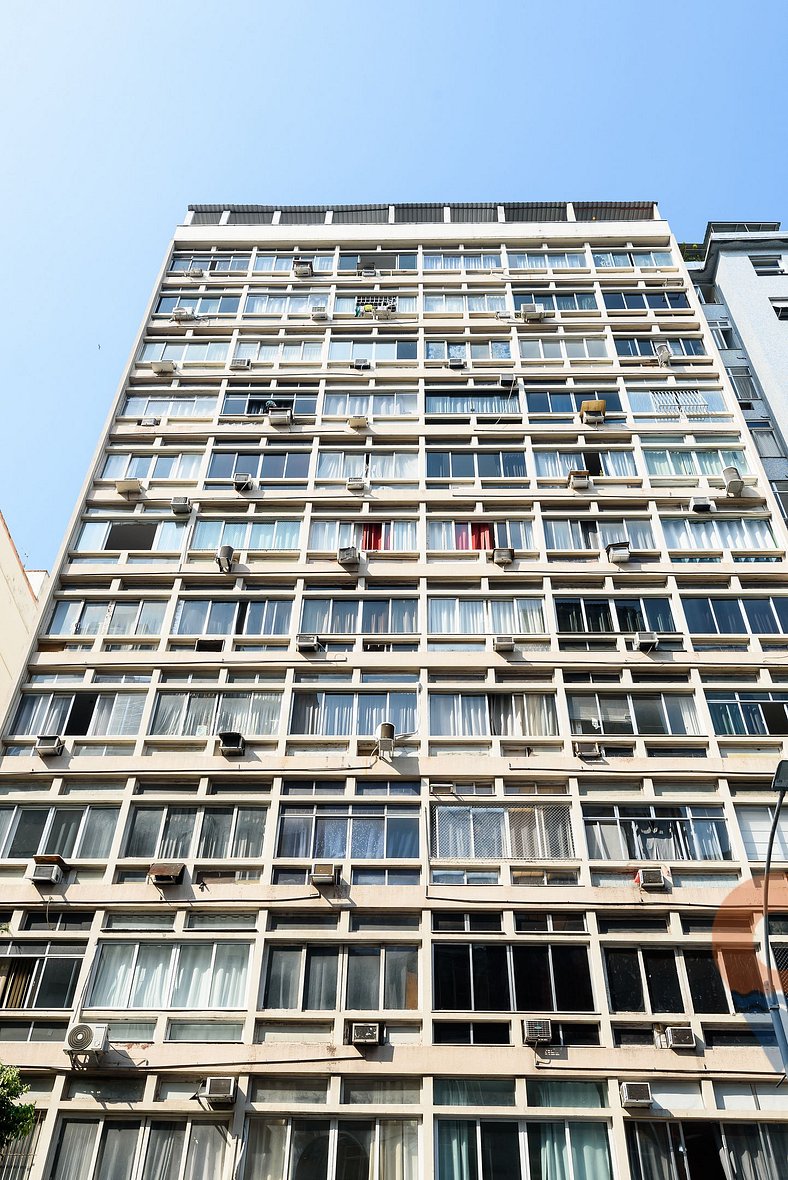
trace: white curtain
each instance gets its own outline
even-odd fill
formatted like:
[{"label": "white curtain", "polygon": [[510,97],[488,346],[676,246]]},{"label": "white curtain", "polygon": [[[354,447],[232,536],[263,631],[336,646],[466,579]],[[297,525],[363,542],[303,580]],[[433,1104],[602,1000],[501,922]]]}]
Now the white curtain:
[{"label": "white curtain", "polygon": [[111,944],[107,943],[101,946],[94,980],[90,997],[90,1005],[97,1008],[121,1008],[126,1006],[131,982],[134,946],[130,944]]},{"label": "white curtain", "polygon": [[[343,451],[321,451],[318,457],[317,474],[318,478],[331,479],[337,480],[343,478],[343,469],[345,457]],[[352,474],[348,470],[347,474]]]},{"label": "white curtain", "polygon": [[470,808],[454,806],[437,806],[434,813],[434,854],[439,858],[462,858],[470,856],[471,843],[470,838]]},{"label": "white curtain", "polygon": [[477,1180],[478,1173],[477,1166],[476,1128],[475,1122],[463,1120],[440,1120],[437,1124],[438,1154],[438,1180]]},{"label": "white curtain", "polygon": [[604,474],[610,477],[622,477],[633,476],[637,474],[634,459],[633,452],[620,450],[602,451],[602,463]]},{"label": "white curtain", "polygon": [[[533,1165],[531,1180],[569,1180],[569,1171],[565,1123],[531,1123],[528,1128],[529,1146],[529,1157]],[[581,1172],[584,1180],[586,1180],[585,1174]]]},{"label": "white curtain", "polygon": [[185,1169],[181,1180],[214,1180],[221,1176],[223,1159],[227,1137],[226,1128],[218,1124],[194,1122],[191,1127],[191,1133]]},{"label": "white curtain", "polygon": [[181,1121],[170,1121],[162,1122],[156,1121],[151,1124],[147,1151],[141,1180],[180,1180],[180,1171],[186,1127],[186,1123]]},{"label": "white curtain", "polygon": [[336,1005],[338,970],[338,948],[326,947],[309,947],[307,951],[306,982],[304,1008],[311,1011],[324,1011],[333,1010]]},{"label": "white curtain", "polygon": [[418,1180],[418,1123],[414,1120],[391,1120],[387,1119],[380,1122],[379,1142],[380,1146],[379,1169],[379,1180]]},{"label": "white curtain", "polygon": [[172,1006],[181,1008],[204,1009],[210,1006],[211,971],[213,948],[211,944],[192,943],[180,946],[178,965],[172,999]]},{"label": "white curtain", "polygon": [[89,1180],[89,1166],[99,1125],[98,1121],[65,1120],[63,1124],[52,1180]]},{"label": "white curtain", "polygon": [[129,1180],[133,1167],[136,1143],[140,1127],[138,1122],[123,1123],[106,1121],[104,1126],[97,1164],[94,1174],[95,1180]]},{"label": "white curtain", "polygon": [[175,735],[179,733],[181,716],[188,694],[180,693],[161,693],[157,697],[153,720],[150,733],[157,735]]},{"label": "white curtain", "polygon": [[246,1146],[244,1180],[282,1180],[286,1175],[286,1150],[287,1120],[270,1120],[250,1119],[249,1124],[249,1132]]},{"label": "white curtain", "polygon": [[604,1124],[591,1122],[569,1123],[571,1151],[574,1176],[583,1180],[611,1180],[611,1171],[607,1129]]},{"label": "white curtain", "polygon": [[224,943],[216,945],[215,956],[211,980],[210,1007],[215,1008],[239,1008],[244,1004],[249,954],[249,945],[244,943]]},{"label": "white curtain", "polygon": [[140,944],[137,958],[129,1003],[129,1007],[155,1009],[166,1007],[168,998],[167,994],[173,948],[166,944],[153,944]]},{"label": "white curtain", "polygon": [[301,947],[275,947],[269,948],[267,976],[264,1001],[266,1008],[279,1009],[294,1009],[299,1007],[299,985],[302,954]]}]

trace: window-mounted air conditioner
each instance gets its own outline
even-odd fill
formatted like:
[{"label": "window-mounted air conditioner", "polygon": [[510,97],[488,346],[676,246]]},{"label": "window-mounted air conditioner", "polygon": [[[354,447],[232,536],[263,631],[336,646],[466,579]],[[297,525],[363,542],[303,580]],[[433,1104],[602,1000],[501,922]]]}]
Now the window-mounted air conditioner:
[{"label": "window-mounted air conditioner", "polygon": [[69,1055],[100,1054],[107,1050],[109,1043],[109,1026],[105,1023],[99,1024],[82,1022],[72,1025],[67,1031],[64,1048]]},{"label": "window-mounted air conditioner", "polygon": [[187,497],[174,497],[171,501],[171,510],[175,516],[188,516],[191,514],[192,506],[190,499]]},{"label": "window-mounted air conditioner", "polygon": [[670,349],[667,345],[662,344],[657,346],[656,351],[656,358],[659,365],[663,367],[669,366],[675,359],[677,360],[680,358],[674,356]]},{"label": "window-mounted air conditioner", "polygon": [[229,364],[229,368],[234,371],[245,370],[249,370],[251,367],[251,359],[248,357],[236,357],[231,360]]},{"label": "window-mounted air conditioner", "polygon": [[58,757],[62,755],[64,750],[64,743],[62,738],[58,735],[38,735],[36,741],[34,752],[43,758],[52,757]]},{"label": "window-mounted air conditioner", "polygon": [[537,303],[524,303],[519,310],[519,314],[523,321],[528,322],[538,322],[554,316],[554,312],[544,305]]},{"label": "window-mounted air conditioner", "polygon": [[142,493],[143,487],[142,481],[138,478],[123,478],[115,480],[115,489],[119,494],[127,497],[138,496]]},{"label": "window-mounted air conditioner", "polygon": [[176,366],[174,362],[170,360],[158,360],[152,362],[151,367],[154,374],[159,375],[169,375],[174,374],[176,370]]},{"label": "window-mounted air conditioner", "polygon": [[609,543],[606,547],[606,554],[609,562],[616,564],[625,564],[630,560],[631,552],[630,541],[618,541]]},{"label": "window-mounted air conditioner", "polygon": [[55,854],[47,854],[34,857],[26,878],[37,885],[58,885],[63,881],[68,870],[66,862],[59,856]]},{"label": "window-mounted air conditioner", "polygon": [[367,370],[371,368],[371,363],[369,359],[363,358],[352,359],[350,363],[350,367],[359,371]]},{"label": "window-mounted air conditioner", "polygon": [[380,1023],[374,1022],[352,1022],[350,1029],[350,1040],[351,1044],[359,1046],[371,1046],[380,1045],[382,1038],[382,1027]]},{"label": "window-mounted air conditioner", "polygon": [[236,731],[223,731],[218,734],[219,744],[219,750],[222,755],[226,757],[235,757],[243,755],[245,751],[245,740],[242,734]]},{"label": "window-mounted air conditioner", "polygon": [[137,420],[137,425],[144,427],[155,427],[159,425],[161,421],[160,417],[146,416]]},{"label": "window-mounted air conditioner", "polygon": [[550,1043],[552,1039],[552,1022],[548,1019],[542,1020],[525,1020],[523,1026],[524,1039],[526,1044],[539,1044]]},{"label": "window-mounted air conditioner", "polygon": [[578,469],[574,470],[570,470],[567,476],[567,486],[574,490],[583,490],[588,489],[591,483],[591,473],[586,469]]},{"label": "window-mounted air conditioner", "polygon": [[293,263],[293,273],[296,277],[303,278],[312,277],[314,272],[312,262],[304,259],[294,258]]},{"label": "window-mounted air conditioner", "polygon": [[637,872],[635,878],[636,883],[643,889],[658,891],[663,891],[667,889],[668,885],[668,880],[666,875],[661,868],[644,867]]},{"label": "window-mounted air conditioner", "polygon": [[504,310],[500,310],[496,312],[496,319],[500,321],[509,322],[511,321],[511,315],[508,311]]},{"label": "window-mounted air conditioner", "polygon": [[515,640],[513,636],[501,636],[494,637],[493,644],[493,650],[498,653],[509,653],[515,651]]},{"label": "window-mounted air conditioner", "polygon": [[620,1087],[621,1106],[625,1108],[649,1107],[653,1104],[650,1084],[643,1082],[623,1082]]},{"label": "window-mounted air conditioner", "polygon": [[366,488],[367,484],[363,477],[353,476],[355,477],[349,477],[346,481],[346,488],[348,491],[359,492],[363,492]]},{"label": "window-mounted air conditioner", "polygon": [[722,476],[725,486],[725,490],[727,495],[734,498],[741,496],[744,487],[744,483],[738,468],[734,466],[723,467]]},{"label": "window-mounted air conditioner", "polygon": [[185,273],[188,278],[198,280],[207,277],[208,273],[203,268],[190,268]]},{"label": "window-mounted air conditioner", "polygon": [[376,744],[378,753],[389,753],[393,752],[396,742],[396,730],[394,724],[388,721],[384,721],[378,724],[376,731]]},{"label": "window-mounted air conditioner", "polygon": [[183,862],[155,862],[149,867],[147,878],[154,885],[160,888],[172,887],[181,884],[186,866]]},{"label": "window-mounted air conditioner", "polygon": [[348,419],[348,425],[351,429],[358,430],[366,430],[369,424],[368,419],[365,415],[351,415]]},{"label": "window-mounted air conditioner", "polygon": [[652,631],[643,631],[634,633],[632,645],[633,651],[650,652],[656,650],[659,645],[659,637],[657,633]]},{"label": "window-mounted air conditioner", "polygon": [[493,548],[492,559],[494,563],[500,566],[507,566],[513,563],[514,559],[514,550],[510,547]]},{"label": "window-mounted air conditioner", "polygon": [[339,549],[337,553],[337,562],[341,565],[351,567],[359,565],[360,559],[360,554],[357,546],[347,546]]},{"label": "window-mounted air conditioner", "polygon": [[665,1047],[671,1049],[695,1049],[695,1035],[692,1029],[688,1026],[668,1026],[665,1030]]},{"label": "window-mounted air conditioner", "polygon": [[574,756],[582,760],[591,761],[601,759],[603,755],[602,748],[598,742],[588,741],[573,741],[572,746]]},{"label": "window-mounted air conditioner", "polygon": [[281,427],[289,427],[292,423],[292,410],[288,407],[271,407],[268,411],[268,417],[271,425]]},{"label": "window-mounted air conditioner", "polygon": [[233,478],[233,482],[234,490],[240,493],[248,491],[253,488],[254,482],[252,474],[244,472],[236,472]]},{"label": "window-mounted air conditioner", "polygon": [[312,308],[311,313],[311,319],[314,321],[324,321],[328,319],[327,306],[325,305],[320,305]]},{"label": "window-mounted air conditioner", "polygon": [[375,315],[378,320],[387,320],[392,318],[396,312],[396,305],[382,304],[375,309]]},{"label": "window-mounted air conditioner", "polygon": [[221,545],[217,551],[215,559],[220,572],[228,573],[232,572],[235,556],[235,551],[233,545]]},{"label": "window-mounted air conditioner", "polygon": [[692,497],[689,502],[689,507],[690,511],[699,514],[707,514],[713,512],[715,509],[714,501],[707,497]]},{"label": "window-mounted air conditioner", "polygon": [[320,650],[322,646],[318,635],[302,633],[297,635],[296,640],[296,647],[298,652],[315,652]]},{"label": "window-mounted air conditioner", "polygon": [[580,408],[580,416],[581,420],[584,425],[599,425],[604,423],[606,414],[606,401],[601,399],[586,400],[582,402]]},{"label": "window-mounted air conditioner", "polygon": [[454,370],[459,370],[465,368],[466,361],[462,358],[457,357],[453,357],[448,359],[448,368]]},{"label": "window-mounted air conditioner", "polygon": [[334,888],[338,886],[341,876],[341,866],[328,862],[318,862],[313,864],[310,874],[310,883],[317,888]]},{"label": "window-mounted air conditioner", "polygon": [[176,307],[171,311],[170,318],[170,322],[190,322],[198,319],[195,313],[191,308],[183,307]]},{"label": "window-mounted air conditioner", "polygon": [[224,1107],[232,1105],[235,1101],[237,1085],[235,1078],[230,1076],[209,1076],[203,1080],[197,1092],[197,1097],[213,1107]]}]

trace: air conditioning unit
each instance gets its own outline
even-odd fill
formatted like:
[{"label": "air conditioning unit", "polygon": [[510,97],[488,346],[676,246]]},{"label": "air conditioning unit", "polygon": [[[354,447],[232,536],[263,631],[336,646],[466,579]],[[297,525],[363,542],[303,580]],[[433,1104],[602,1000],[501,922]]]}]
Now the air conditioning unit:
[{"label": "air conditioning unit", "polygon": [[170,320],[173,322],[185,322],[197,320],[197,317],[192,309],[184,307],[176,307],[171,311]]},{"label": "air conditioning unit", "polygon": [[174,374],[176,370],[176,366],[174,362],[170,360],[158,360],[152,362],[151,367],[154,374],[159,375],[169,375]]},{"label": "air conditioning unit", "polygon": [[515,641],[513,636],[496,636],[493,641],[493,651],[500,653],[509,653],[515,651]]},{"label": "air conditioning unit", "polygon": [[352,1022],[350,1029],[350,1040],[351,1044],[361,1046],[380,1045],[382,1038],[382,1028],[379,1022]]},{"label": "air conditioning unit", "polygon": [[606,554],[609,562],[616,564],[626,564],[630,559],[631,553],[631,549],[629,541],[619,541],[609,543],[606,547]]},{"label": "air conditioning unit", "polygon": [[393,723],[384,721],[378,724],[376,732],[376,742],[378,753],[389,753],[393,752],[396,742],[396,731]]},{"label": "air conditioning unit", "polygon": [[356,476],[350,477],[346,480],[346,488],[348,491],[359,492],[363,492],[366,488],[367,484],[363,477]]},{"label": "air conditioning unit", "polygon": [[207,273],[204,269],[198,268],[189,268],[189,270],[185,272],[188,278],[198,280],[207,277]]},{"label": "air conditioning unit", "polygon": [[296,647],[298,652],[315,652],[320,650],[322,646],[318,635],[314,634],[298,634],[296,637]]},{"label": "air conditioning unit", "polygon": [[220,572],[228,573],[232,572],[233,565],[235,557],[235,551],[233,545],[221,545],[216,554],[215,559]]},{"label": "air conditioning unit", "polygon": [[674,356],[669,347],[664,344],[659,344],[656,349],[656,358],[659,365],[665,367],[670,365],[674,359]]},{"label": "air conditioning unit", "polygon": [[430,793],[437,795],[455,795],[455,790],[453,783],[443,781],[430,781]]},{"label": "air conditioning unit", "polygon": [[243,755],[245,751],[245,739],[241,733],[234,731],[223,731],[218,734],[219,744],[219,750],[222,755],[228,757],[235,757]]},{"label": "air conditioning unit", "polygon": [[71,1026],[67,1031],[64,1048],[69,1055],[93,1054],[101,1054],[107,1050],[109,1043],[109,1027],[107,1023],[97,1024],[80,1022]]},{"label": "air conditioning unit", "polygon": [[359,371],[367,370],[371,368],[371,363],[369,359],[363,358],[352,360],[350,367]]},{"label": "air conditioning unit", "polygon": [[311,318],[314,321],[324,321],[328,319],[327,306],[325,305],[312,307]]},{"label": "air conditioning unit", "polygon": [[524,1039],[526,1044],[541,1044],[550,1043],[552,1039],[552,1022],[548,1019],[543,1020],[525,1020],[523,1024],[523,1029]]},{"label": "air conditioning unit", "polygon": [[681,1049],[695,1049],[695,1036],[692,1028],[685,1026],[668,1026],[665,1030],[665,1044],[667,1048],[676,1050]]},{"label": "air conditioning unit", "polygon": [[192,506],[190,499],[187,497],[174,497],[171,501],[171,510],[175,516],[188,516],[191,514]]},{"label": "air conditioning unit", "polygon": [[692,497],[689,502],[689,507],[690,511],[700,514],[707,514],[715,511],[715,504],[709,497]]},{"label": "air conditioning unit", "polygon": [[348,420],[348,425],[351,429],[358,430],[364,430],[368,428],[369,423],[367,417],[363,415],[351,415]]},{"label": "air conditioning unit", "polygon": [[59,885],[63,880],[67,870],[66,864],[59,856],[35,857],[26,878],[37,885]]},{"label": "air conditioning unit", "polygon": [[636,632],[633,637],[633,651],[651,652],[657,649],[659,645],[659,638],[657,633],[652,631],[645,631],[641,632]]},{"label": "air conditioning unit", "polygon": [[145,427],[155,427],[159,425],[161,420],[157,417],[147,416],[139,419],[138,420],[137,425]]},{"label": "air conditioning unit", "polygon": [[313,865],[310,874],[310,883],[317,888],[333,888],[338,886],[341,876],[341,866],[328,862],[318,862]]},{"label": "air conditioning unit", "polygon": [[252,489],[254,482],[252,474],[244,472],[236,472],[233,478],[234,491],[241,493]]},{"label": "air conditioning unit", "polygon": [[581,421],[586,425],[598,425],[604,423],[606,414],[606,401],[601,399],[582,401],[580,408],[580,413]]},{"label": "air conditioning unit", "polygon": [[620,1085],[621,1106],[625,1108],[651,1107],[652,1103],[651,1087],[649,1083],[641,1082],[625,1082]]},{"label": "air conditioning unit", "polygon": [[527,322],[538,322],[551,317],[555,314],[543,305],[538,303],[527,303],[522,305],[519,310],[521,318]]},{"label": "air conditioning unit", "polygon": [[292,424],[292,410],[288,407],[273,407],[268,410],[269,423],[273,426],[288,427]]},{"label": "air conditioning unit", "polygon": [[163,888],[177,886],[182,882],[186,865],[182,862],[156,862],[149,867],[147,877],[150,882],[158,887]]},{"label": "air conditioning unit", "polygon": [[129,497],[141,495],[143,488],[142,481],[138,478],[124,478],[115,480],[115,489],[120,494]]},{"label": "air conditioning unit", "polygon": [[588,761],[592,761],[601,759],[603,755],[602,748],[598,742],[588,741],[573,741],[572,746],[574,756],[582,760]]},{"label": "air conditioning unit", "polygon": [[567,486],[575,490],[583,490],[589,488],[591,481],[591,477],[590,472],[586,469],[577,469],[575,470],[570,470],[567,477]]},{"label": "air conditioning unit", "polygon": [[36,741],[34,752],[43,758],[54,757],[58,757],[62,755],[64,750],[64,743],[62,738],[58,735],[38,735]]},{"label": "air conditioning unit", "polygon": [[740,497],[744,487],[744,483],[738,468],[734,466],[726,466],[722,472],[722,476],[725,486],[726,494],[731,497]]},{"label": "air conditioning unit", "polygon": [[513,563],[514,559],[514,550],[510,547],[493,548],[492,559],[494,563],[500,566],[507,566]]},{"label": "air conditioning unit", "polygon": [[377,307],[375,311],[376,318],[382,320],[389,320],[396,312],[396,306],[386,305],[385,304]]},{"label": "air conditioning unit", "polygon": [[635,879],[636,883],[643,889],[658,891],[663,891],[667,889],[668,885],[668,880],[666,875],[661,868],[654,868],[646,867],[640,869],[636,874]]},{"label": "air conditioning unit", "polygon": [[303,278],[313,277],[313,267],[312,262],[304,259],[294,258],[293,263],[293,273],[296,277]]},{"label": "air conditioning unit", "polygon": [[341,565],[351,567],[358,566],[360,561],[360,554],[357,546],[347,546],[339,549],[337,553],[337,562]]},{"label": "air conditioning unit", "polygon": [[251,359],[247,357],[236,357],[231,360],[229,364],[229,368],[234,371],[247,370],[251,369]]},{"label": "air conditioning unit", "polygon": [[464,368],[466,363],[464,359],[455,357],[448,359],[448,365],[449,369],[455,370],[459,370]]},{"label": "air conditioning unit", "polygon": [[233,1105],[235,1100],[237,1086],[236,1079],[230,1076],[209,1076],[204,1079],[197,1092],[197,1097],[213,1107],[224,1107]]}]

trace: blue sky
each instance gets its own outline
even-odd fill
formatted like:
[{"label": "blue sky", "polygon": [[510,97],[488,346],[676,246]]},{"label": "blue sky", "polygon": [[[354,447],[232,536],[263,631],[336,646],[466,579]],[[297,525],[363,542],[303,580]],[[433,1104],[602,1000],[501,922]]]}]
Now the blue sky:
[{"label": "blue sky", "polygon": [[412,0],[276,4],[271,0],[135,0],[127,5],[107,0],[4,0],[0,14],[0,213],[3,235],[4,314],[0,320],[6,366],[0,435],[0,507],[29,565],[52,565],[101,430],[169,238],[190,202],[310,203],[426,200],[657,199],[681,239],[699,239],[708,219],[788,219],[784,84],[781,63],[788,27],[786,0],[765,0],[745,6],[731,0],[667,0],[652,6],[633,0]]}]

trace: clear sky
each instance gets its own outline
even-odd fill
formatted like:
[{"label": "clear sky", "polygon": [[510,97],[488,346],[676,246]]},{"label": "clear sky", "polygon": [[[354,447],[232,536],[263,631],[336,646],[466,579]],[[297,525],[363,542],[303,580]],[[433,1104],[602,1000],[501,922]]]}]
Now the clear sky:
[{"label": "clear sky", "polygon": [[5,0],[0,5],[0,195],[5,379],[0,394],[0,503],[21,553],[32,567],[53,563],[172,231],[191,202],[342,203],[432,200],[657,199],[680,239],[699,240],[709,219],[779,219],[788,222],[784,57],[788,36],[788,0],[666,0],[652,4],[637,0],[298,0],[285,4],[259,0]]}]

